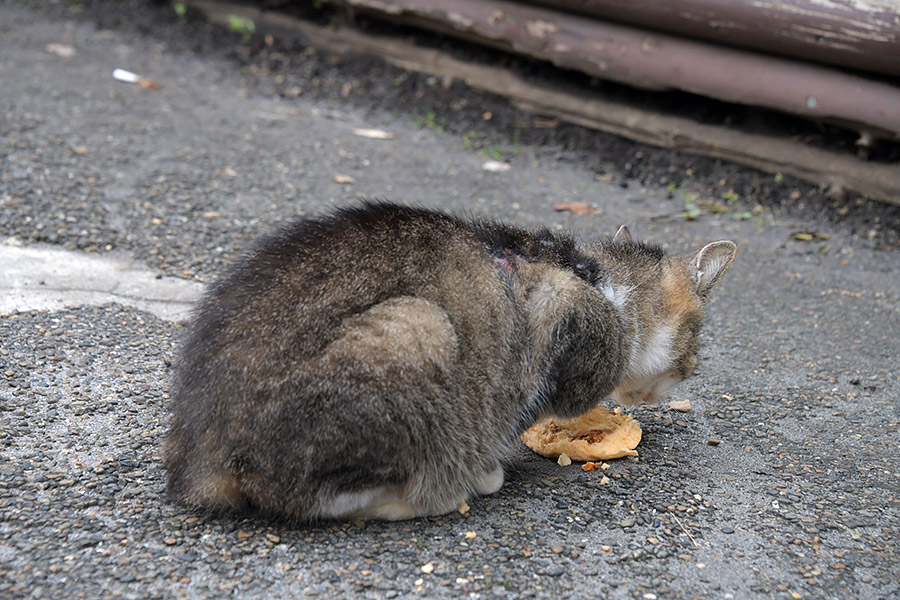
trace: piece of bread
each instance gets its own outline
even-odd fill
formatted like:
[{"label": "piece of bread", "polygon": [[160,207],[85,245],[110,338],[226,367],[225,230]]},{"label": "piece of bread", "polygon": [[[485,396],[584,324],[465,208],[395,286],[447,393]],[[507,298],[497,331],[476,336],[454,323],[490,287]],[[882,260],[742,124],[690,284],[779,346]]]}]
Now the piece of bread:
[{"label": "piece of bread", "polygon": [[546,457],[556,458],[565,453],[571,460],[585,461],[606,460],[631,455],[637,455],[636,447],[640,442],[642,433],[640,425],[631,417],[623,414],[619,408],[614,412],[599,406],[575,419],[562,420],[547,418],[540,421],[522,434],[522,439],[532,450]]}]

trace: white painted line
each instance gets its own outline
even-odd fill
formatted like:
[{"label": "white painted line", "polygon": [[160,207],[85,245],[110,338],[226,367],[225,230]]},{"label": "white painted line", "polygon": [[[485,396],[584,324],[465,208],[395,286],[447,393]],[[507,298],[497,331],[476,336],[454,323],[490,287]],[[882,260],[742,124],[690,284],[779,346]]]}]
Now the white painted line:
[{"label": "white painted line", "polygon": [[6,312],[61,308],[104,304],[113,302],[147,311],[167,320],[182,321],[189,319],[191,306],[203,291],[203,284],[173,277],[156,278],[158,273],[122,254],[110,255],[97,255],[63,250],[55,247],[39,245],[23,247],[11,245],[0,245],[0,312]]}]

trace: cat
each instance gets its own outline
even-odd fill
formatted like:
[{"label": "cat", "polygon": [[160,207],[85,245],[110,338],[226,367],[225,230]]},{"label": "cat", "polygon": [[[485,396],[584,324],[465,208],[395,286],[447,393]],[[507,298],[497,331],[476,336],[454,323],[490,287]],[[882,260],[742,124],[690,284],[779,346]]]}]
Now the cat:
[{"label": "cat", "polygon": [[658,402],[673,384],[689,376],[697,361],[697,340],[705,299],[735,258],[736,245],[728,241],[712,242],[688,257],[668,257],[657,247],[633,241],[625,226],[611,239],[582,248],[570,235],[544,229],[533,232],[484,220],[465,220],[435,211],[380,202],[339,210],[323,218],[302,220],[265,239],[206,292],[195,311],[173,381],[172,422],[162,453],[171,497],[199,509],[225,510],[249,507],[288,519],[355,518],[403,519],[448,513],[473,495],[493,494],[504,484],[503,461],[521,433],[543,416],[572,417],[585,413],[610,394],[620,403]]}]

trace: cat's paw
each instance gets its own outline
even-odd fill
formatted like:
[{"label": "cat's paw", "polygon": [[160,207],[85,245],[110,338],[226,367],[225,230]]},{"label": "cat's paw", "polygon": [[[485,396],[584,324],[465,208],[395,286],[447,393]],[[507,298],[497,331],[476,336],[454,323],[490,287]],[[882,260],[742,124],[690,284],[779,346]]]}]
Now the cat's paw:
[{"label": "cat's paw", "polygon": [[504,471],[502,467],[498,465],[494,470],[482,474],[474,483],[474,490],[480,495],[489,495],[497,492],[502,486],[504,482]]}]

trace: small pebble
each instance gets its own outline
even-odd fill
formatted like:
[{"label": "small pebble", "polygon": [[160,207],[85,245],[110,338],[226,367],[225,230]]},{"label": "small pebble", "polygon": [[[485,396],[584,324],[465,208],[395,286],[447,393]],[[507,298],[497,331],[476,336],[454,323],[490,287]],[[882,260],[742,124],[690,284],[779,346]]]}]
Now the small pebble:
[{"label": "small pebble", "polygon": [[688,398],[684,400],[674,400],[669,402],[669,408],[681,412],[687,412],[691,411],[692,407],[691,402]]}]

